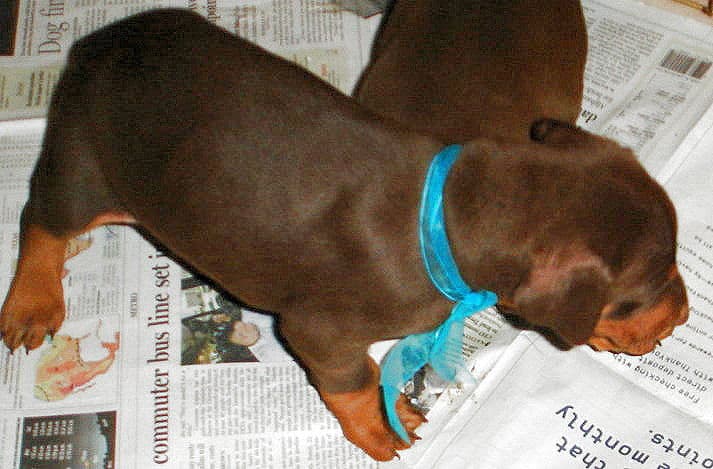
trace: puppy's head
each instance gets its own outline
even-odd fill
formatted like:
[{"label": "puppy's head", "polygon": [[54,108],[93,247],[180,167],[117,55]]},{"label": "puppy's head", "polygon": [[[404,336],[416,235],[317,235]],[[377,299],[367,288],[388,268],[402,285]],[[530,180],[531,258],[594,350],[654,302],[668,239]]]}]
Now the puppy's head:
[{"label": "puppy's head", "polygon": [[685,288],[681,277],[674,263],[669,261],[665,255],[658,255],[648,247],[637,246],[620,262],[607,260],[608,254],[599,254],[588,248],[574,245],[535,256],[535,263],[512,297],[512,310],[529,322],[551,330],[568,345],[588,344],[597,350],[639,355],[650,352],[659,341],[671,335],[673,329],[687,320],[688,308]]},{"label": "puppy's head", "polygon": [[592,331],[586,339],[579,331],[576,322],[554,326],[569,343],[581,343],[583,339],[595,349],[639,355],[650,352],[660,340],[668,337],[676,326],[684,323],[688,317],[688,305],[685,287],[675,263],[677,226],[674,207],[662,188],[640,166],[632,153],[611,141],[555,121],[541,121],[533,126],[532,139],[548,145],[571,148],[574,156],[584,151],[602,158],[591,166],[591,179],[604,178],[599,206],[590,216],[601,217],[601,225],[591,224],[591,233],[584,245],[576,242],[536,259],[528,281],[518,293],[516,301],[522,302],[528,309],[549,296],[550,304],[562,303],[590,309],[595,314],[583,316],[588,327],[595,319]]},{"label": "puppy's head", "polygon": [[[489,233],[511,252],[509,262],[519,265],[517,278],[503,279],[492,276],[488,279],[501,297],[504,307],[530,324],[552,331],[568,345],[588,344],[597,349],[638,355],[649,352],[678,325],[687,320],[688,310],[685,288],[675,263],[677,226],[674,208],[664,191],[647,173],[632,153],[611,141],[566,124],[544,120],[533,127],[532,136],[537,143],[527,148],[507,149],[497,156],[504,163],[493,163],[493,169],[482,165],[478,171],[491,171],[493,180],[504,181],[502,186],[509,194],[494,200],[499,213],[485,214],[485,220],[495,220],[496,228]],[[485,273],[506,268],[506,261],[483,269]],[[500,249],[492,245],[489,252]]]}]

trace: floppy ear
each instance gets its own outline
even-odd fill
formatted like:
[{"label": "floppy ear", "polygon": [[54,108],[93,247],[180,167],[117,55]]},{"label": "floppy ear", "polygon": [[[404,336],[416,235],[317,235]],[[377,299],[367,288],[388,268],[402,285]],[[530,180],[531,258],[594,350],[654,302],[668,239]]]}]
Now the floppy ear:
[{"label": "floppy ear", "polygon": [[581,144],[589,140],[590,134],[582,129],[569,123],[551,119],[541,119],[532,124],[530,130],[530,138],[535,142],[552,145],[564,145]]},{"label": "floppy ear", "polygon": [[571,345],[583,344],[590,338],[605,306],[611,277],[608,270],[600,259],[585,249],[569,248],[565,252],[561,251],[537,256],[527,279],[516,290],[514,296],[515,313],[532,324],[550,329]]}]

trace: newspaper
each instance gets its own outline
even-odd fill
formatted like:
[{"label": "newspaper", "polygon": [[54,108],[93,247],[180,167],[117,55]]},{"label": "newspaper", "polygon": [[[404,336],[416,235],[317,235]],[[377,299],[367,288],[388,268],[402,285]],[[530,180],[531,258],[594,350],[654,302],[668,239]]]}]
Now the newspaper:
[{"label": "newspaper", "polygon": [[[103,227],[75,241],[64,279],[68,313],[60,333],[30,354],[0,352],[0,467],[200,468],[205,467],[315,468],[424,467],[532,468],[607,467],[713,467],[709,446],[712,419],[704,411],[711,404],[713,335],[707,251],[713,243],[710,201],[705,198],[710,163],[704,156],[713,145],[713,84],[713,31],[701,25],[630,1],[586,0],[584,6],[590,33],[590,50],[581,125],[636,148],[643,162],[673,193],[681,218],[679,262],[691,289],[691,321],[653,353],[640,358],[594,353],[585,348],[560,353],[534,333],[517,331],[492,310],[471,318],[466,325],[465,349],[477,386],[449,386],[425,369],[406,389],[414,404],[427,413],[429,421],[417,432],[424,438],[393,462],[377,465],[344,439],[335,419],[326,411],[300,369],[275,338],[272,317],[241,308],[126,227]],[[8,121],[0,124],[0,293],[7,290],[16,262],[19,214],[27,194],[27,181],[40,147],[43,119],[17,120],[44,116],[51,91],[72,41],[104,24],[147,8],[176,6],[194,9],[218,24],[302,65],[348,94],[366,63],[379,18],[360,19],[325,0],[134,0],[110,1],[18,0],[14,53],[0,58],[0,118]],[[389,346],[376,343],[371,352],[379,358]]]},{"label": "newspaper", "polygon": [[337,88],[347,92],[352,89],[368,58],[372,38],[378,25],[378,16],[366,21],[342,9],[332,0],[124,0],[111,1],[81,0],[71,2],[66,0],[18,0],[13,54],[0,57],[0,119],[44,117],[51,93],[72,43],[95,29],[126,16],[150,9],[170,7],[187,8],[202,14],[212,22],[268,49],[274,53],[299,64]]}]

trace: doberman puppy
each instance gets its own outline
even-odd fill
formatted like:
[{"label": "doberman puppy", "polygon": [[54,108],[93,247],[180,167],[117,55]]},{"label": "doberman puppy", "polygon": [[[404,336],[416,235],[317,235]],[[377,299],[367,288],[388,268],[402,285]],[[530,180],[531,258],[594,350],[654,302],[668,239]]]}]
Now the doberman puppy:
[{"label": "doberman puppy", "polygon": [[[451,305],[431,284],[421,262],[417,230],[420,196],[429,161],[444,145],[438,139],[403,129],[376,116],[315,77],[185,11],[165,10],[140,14],[95,32],[75,45],[53,97],[42,151],[31,181],[30,197],[22,213],[20,253],[17,271],[0,316],[0,332],[8,347],[34,349],[59,328],[65,314],[61,278],[68,239],[104,223],[137,224],[174,254],[249,305],[276,313],[280,332],[343,429],[344,435],[375,459],[388,460],[407,445],[392,433],[382,416],[377,366],[366,353],[371,342],[431,330],[447,317]],[[485,140],[466,143],[446,190],[449,235],[466,280],[489,287],[519,307],[525,320],[559,331],[574,344],[589,341],[598,311],[619,309],[623,301],[656,308],[663,320],[682,307],[679,277],[670,275],[674,267],[675,226],[672,208],[664,194],[632,157],[610,158],[613,145],[591,137],[576,146],[497,144]],[[667,331],[656,326],[639,335],[639,351],[648,351]],[[423,419],[402,399],[397,411],[411,432]],[[628,347],[616,330],[601,339]]]},{"label": "doberman puppy", "polygon": [[[481,233],[471,232],[481,246],[470,251],[490,260],[480,260],[471,272],[475,284],[498,292],[504,310],[547,317],[554,332],[571,345],[591,333],[588,342],[596,349],[641,354],[653,348],[652,337],[664,338],[688,318],[686,292],[675,265],[671,237],[664,252],[652,259],[641,230],[653,230],[670,237],[676,232],[675,216],[662,190],[625,196],[626,188],[651,186],[630,151],[575,127],[581,104],[587,46],[586,26],[579,1],[495,0],[396,0],[385,15],[373,48],[371,61],[354,94],[366,108],[420,132],[431,134],[446,142],[461,142],[483,137],[505,143],[536,141],[563,151],[562,165],[575,167],[590,164],[583,151],[608,152],[610,158],[626,161],[629,168],[620,181],[588,200],[576,200],[552,187],[538,194],[536,186],[551,177],[544,168],[531,167],[504,194],[490,190],[479,195],[482,206],[500,210],[501,216]],[[656,204],[668,205],[667,214],[656,223],[636,217],[631,208]],[[545,229],[540,217],[553,208],[530,204],[536,198],[546,205],[556,205],[561,216],[569,209],[573,211]],[[504,197],[521,201],[514,212],[502,211]],[[588,183],[598,184],[600,178],[609,176],[592,169]],[[530,160],[529,151],[538,151],[533,143],[522,150],[521,158]],[[668,279],[663,291],[652,287],[662,275]],[[591,282],[590,290],[573,288],[571,282]],[[606,307],[595,307],[599,293],[605,299]],[[482,176],[484,182],[495,176],[485,172]]]},{"label": "doberman puppy", "polygon": [[499,141],[528,143],[532,124],[546,118],[574,125],[580,111],[587,46],[586,26],[578,0],[555,0],[544,4],[535,0],[457,0],[446,2],[435,0],[396,0],[383,20],[372,50],[371,62],[362,77],[355,95],[364,106],[384,116],[391,118],[425,134],[432,134],[447,142],[465,142],[483,136]]}]

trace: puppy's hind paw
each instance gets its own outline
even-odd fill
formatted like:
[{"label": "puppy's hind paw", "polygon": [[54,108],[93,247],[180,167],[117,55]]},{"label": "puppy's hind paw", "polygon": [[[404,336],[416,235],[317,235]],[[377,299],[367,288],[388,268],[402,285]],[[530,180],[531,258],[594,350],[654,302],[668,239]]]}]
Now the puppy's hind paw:
[{"label": "puppy's hind paw", "polygon": [[61,325],[64,318],[64,304],[62,300],[50,297],[46,294],[35,297],[15,294],[11,291],[0,313],[0,335],[11,352],[24,345],[27,351],[37,348],[43,343],[45,336],[54,335]]}]

